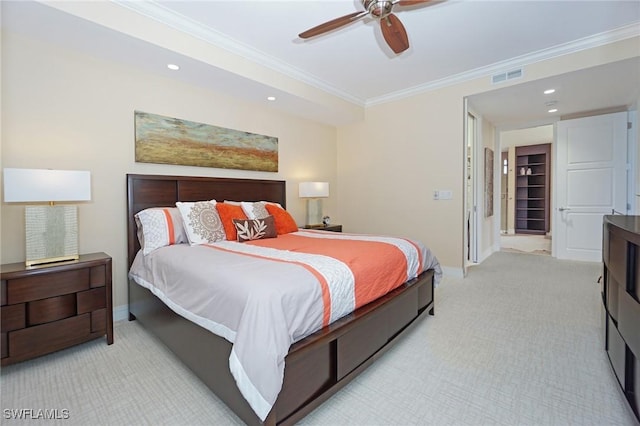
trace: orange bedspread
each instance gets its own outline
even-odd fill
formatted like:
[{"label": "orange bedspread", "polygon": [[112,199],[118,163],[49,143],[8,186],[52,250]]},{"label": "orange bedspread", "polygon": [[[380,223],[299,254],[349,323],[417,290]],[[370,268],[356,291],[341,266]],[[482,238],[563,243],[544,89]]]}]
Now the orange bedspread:
[{"label": "orange bedspread", "polygon": [[310,238],[293,234],[286,234],[276,238],[253,241],[249,244],[278,249],[332,257],[346,264],[351,270],[355,278],[355,301],[356,309],[382,296],[407,281],[407,260],[403,253],[394,245],[382,242],[346,239],[326,238]]}]

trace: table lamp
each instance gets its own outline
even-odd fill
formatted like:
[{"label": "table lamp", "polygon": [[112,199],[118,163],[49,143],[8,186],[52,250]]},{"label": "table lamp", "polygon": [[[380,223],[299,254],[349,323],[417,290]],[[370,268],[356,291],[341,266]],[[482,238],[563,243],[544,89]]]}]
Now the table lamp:
[{"label": "table lamp", "polygon": [[307,208],[306,225],[318,225],[322,223],[322,198],[325,198],[329,196],[329,182],[301,182],[299,185],[299,197],[303,198],[307,198]]},{"label": "table lamp", "polygon": [[89,171],[54,170],[44,169],[26,169],[4,168],[4,202],[33,203],[49,203],[45,205],[29,205],[25,207],[25,226],[26,266],[79,259],[78,246],[77,205],[54,205],[54,202],[87,201],[91,200],[91,180]]}]

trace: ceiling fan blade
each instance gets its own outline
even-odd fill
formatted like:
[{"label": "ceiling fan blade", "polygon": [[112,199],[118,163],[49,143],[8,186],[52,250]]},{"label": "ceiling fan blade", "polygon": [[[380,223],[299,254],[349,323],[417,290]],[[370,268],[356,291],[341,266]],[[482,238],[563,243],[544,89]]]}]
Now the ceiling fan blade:
[{"label": "ceiling fan blade", "polygon": [[310,29],[299,34],[299,37],[304,39],[319,35],[350,23],[355,21],[364,16],[368,13],[365,11],[360,12],[355,12],[332,20],[319,25]]},{"label": "ceiling fan blade", "polygon": [[397,54],[402,52],[409,48],[408,36],[404,27],[400,20],[393,14],[389,14],[388,16],[380,20],[380,24],[383,36],[390,48]]},{"label": "ceiling fan blade", "polygon": [[434,1],[435,0],[400,0],[396,2],[393,4],[397,4],[400,6],[409,6],[418,4],[422,3],[426,3]]}]

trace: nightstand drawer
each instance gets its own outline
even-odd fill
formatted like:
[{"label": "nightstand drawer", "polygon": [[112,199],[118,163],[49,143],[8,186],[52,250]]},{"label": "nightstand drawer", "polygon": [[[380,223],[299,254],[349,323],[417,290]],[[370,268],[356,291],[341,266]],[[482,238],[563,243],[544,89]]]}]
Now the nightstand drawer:
[{"label": "nightstand drawer", "polygon": [[77,313],[80,314],[93,311],[99,309],[106,307],[106,296],[104,288],[98,288],[89,290],[77,293]]},{"label": "nightstand drawer", "polygon": [[8,334],[4,332],[0,333],[0,354],[1,358],[5,358],[8,357]]},{"label": "nightstand drawer", "polygon": [[9,356],[22,359],[25,359],[62,349],[80,342],[85,339],[90,335],[90,314],[85,314],[80,316],[68,318],[63,320],[10,332],[8,341]]},{"label": "nightstand drawer", "polygon": [[92,288],[105,286],[107,280],[106,269],[105,265],[99,265],[101,266],[92,267],[90,274],[90,287]]},{"label": "nightstand drawer", "polygon": [[1,332],[5,333],[9,331],[25,328],[26,323],[25,304],[18,304],[16,305],[5,306],[1,308]]},{"label": "nightstand drawer", "polygon": [[89,289],[90,281],[90,269],[87,268],[68,271],[30,276],[22,278],[7,280],[7,296],[8,304],[14,304],[63,295]]},{"label": "nightstand drawer", "polygon": [[100,309],[91,312],[91,333],[101,332],[105,332],[107,324],[107,309]]},{"label": "nightstand drawer", "polygon": [[28,321],[28,326],[42,324],[70,317],[76,315],[76,294],[69,294],[62,296],[54,297],[35,301],[27,303]]}]

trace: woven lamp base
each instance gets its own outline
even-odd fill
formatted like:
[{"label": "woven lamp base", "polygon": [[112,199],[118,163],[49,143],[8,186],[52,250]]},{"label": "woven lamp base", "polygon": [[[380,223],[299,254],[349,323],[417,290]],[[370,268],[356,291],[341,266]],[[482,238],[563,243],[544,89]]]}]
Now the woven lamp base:
[{"label": "woven lamp base", "polygon": [[26,266],[79,259],[78,246],[77,205],[58,205],[56,206],[26,206],[25,211],[26,255]]}]

